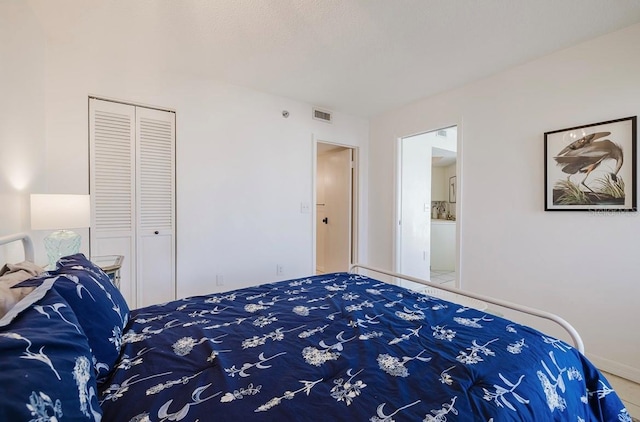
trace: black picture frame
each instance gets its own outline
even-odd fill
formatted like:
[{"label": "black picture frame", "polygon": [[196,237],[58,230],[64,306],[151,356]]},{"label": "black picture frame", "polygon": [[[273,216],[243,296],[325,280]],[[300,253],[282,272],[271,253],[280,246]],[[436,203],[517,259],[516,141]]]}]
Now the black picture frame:
[{"label": "black picture frame", "polygon": [[451,203],[456,203],[457,180],[456,176],[450,176],[449,179],[448,192],[449,190],[449,198],[448,202]]},{"label": "black picture frame", "polygon": [[545,211],[606,211],[637,212],[636,185],[636,161],[637,116],[624,118],[546,132],[544,136]]}]

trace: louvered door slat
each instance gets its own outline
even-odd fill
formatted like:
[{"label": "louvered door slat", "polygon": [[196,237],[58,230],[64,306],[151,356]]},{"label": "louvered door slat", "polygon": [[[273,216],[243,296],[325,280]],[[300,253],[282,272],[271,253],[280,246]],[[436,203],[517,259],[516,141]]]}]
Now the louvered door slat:
[{"label": "louvered door slat", "polygon": [[139,125],[139,165],[140,171],[138,184],[140,200],[140,224],[142,229],[155,230],[171,230],[174,224],[173,219],[173,196],[172,187],[174,178],[172,152],[174,147],[173,136],[174,131],[171,122],[165,122],[146,117],[140,117],[138,121]]},{"label": "louvered door slat", "polygon": [[108,230],[118,230],[129,231],[133,230],[134,221],[133,216],[133,160],[132,147],[135,121],[130,113],[125,113],[131,109],[125,108],[123,113],[110,112],[101,110],[96,110],[93,116],[94,120],[94,178],[95,182],[92,194],[94,205],[94,227],[95,231]]}]

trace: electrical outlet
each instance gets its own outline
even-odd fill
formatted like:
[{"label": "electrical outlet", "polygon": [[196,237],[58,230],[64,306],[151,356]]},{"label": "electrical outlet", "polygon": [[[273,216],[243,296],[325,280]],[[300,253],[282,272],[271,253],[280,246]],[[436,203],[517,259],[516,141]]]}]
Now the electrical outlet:
[{"label": "electrical outlet", "polygon": [[301,202],[300,208],[300,212],[304,214],[306,214],[310,213],[310,204],[307,202]]},{"label": "electrical outlet", "polygon": [[223,286],[224,284],[223,275],[221,274],[217,274],[216,277],[216,286]]},{"label": "electrical outlet", "polygon": [[284,266],[280,264],[277,264],[276,269],[276,275],[283,275],[284,273]]}]

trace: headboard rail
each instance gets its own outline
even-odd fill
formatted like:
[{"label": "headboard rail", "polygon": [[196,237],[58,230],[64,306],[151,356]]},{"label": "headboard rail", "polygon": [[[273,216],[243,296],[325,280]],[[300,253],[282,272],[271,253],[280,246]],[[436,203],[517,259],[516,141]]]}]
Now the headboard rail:
[{"label": "headboard rail", "polygon": [[0,237],[0,245],[11,243],[17,241],[22,241],[24,252],[25,260],[32,262],[36,259],[35,258],[33,243],[29,235],[25,233],[19,233]]}]

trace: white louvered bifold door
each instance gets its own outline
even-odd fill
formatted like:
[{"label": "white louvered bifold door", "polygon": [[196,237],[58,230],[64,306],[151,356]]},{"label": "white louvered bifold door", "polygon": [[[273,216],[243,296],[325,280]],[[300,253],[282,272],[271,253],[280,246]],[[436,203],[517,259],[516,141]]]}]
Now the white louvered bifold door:
[{"label": "white louvered bifold door", "polygon": [[145,108],[136,107],[136,145],[137,179],[136,183],[137,221],[138,232],[137,241],[138,306],[145,306],[175,299],[175,142],[175,113]]},{"label": "white louvered bifold door", "polygon": [[95,99],[90,99],[89,106],[90,170],[91,216],[91,256],[121,255],[125,257],[121,271],[120,289],[130,306],[135,307],[136,301],[135,276],[136,272],[135,259],[136,240],[135,180],[135,129],[136,123],[134,106]]}]

